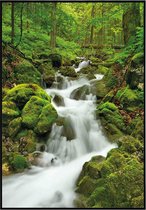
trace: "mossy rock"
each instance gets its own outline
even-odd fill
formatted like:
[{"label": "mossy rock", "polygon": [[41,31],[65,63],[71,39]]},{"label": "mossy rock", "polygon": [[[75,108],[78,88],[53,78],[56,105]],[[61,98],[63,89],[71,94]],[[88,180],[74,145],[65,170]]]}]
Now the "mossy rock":
[{"label": "mossy rock", "polygon": [[137,154],[137,158],[139,154],[141,158],[143,155],[144,150],[143,145],[139,140],[131,136],[125,136],[121,138],[120,139],[118,142],[118,146],[120,147],[120,150],[125,151],[128,153],[133,154],[131,153]]},{"label": "mossy rock", "polygon": [[16,66],[15,66],[14,70],[16,79],[16,83],[18,84],[27,83],[32,83],[36,84],[41,85],[41,75],[40,73],[31,63],[24,59],[20,59]]},{"label": "mossy rock", "polygon": [[13,153],[9,158],[9,164],[11,168],[14,172],[23,172],[24,170],[25,169],[29,167],[29,165],[27,159],[23,156],[17,153]]},{"label": "mossy rock", "polygon": [[89,196],[93,191],[96,187],[96,180],[93,179],[88,176],[84,176],[81,181],[77,184],[77,188],[76,191],[77,193],[81,193],[82,195],[82,192],[85,196]]},{"label": "mossy rock", "polygon": [[100,168],[100,164],[105,158],[103,156],[97,155],[99,156],[92,157],[92,158],[89,162],[85,162],[83,166],[82,170],[77,181],[78,184],[84,176],[89,176],[94,179],[96,179],[100,178],[100,172],[99,174]]},{"label": "mossy rock", "polygon": [[25,138],[26,142],[25,148],[24,148],[27,153],[31,153],[35,151],[36,150],[37,142],[39,141],[39,137],[35,134],[33,130],[23,129],[21,129],[13,139],[13,141],[18,142],[19,142],[22,137]]},{"label": "mossy rock", "polygon": [[110,102],[104,102],[106,103],[101,103],[97,108],[97,117],[99,117],[106,133],[110,140],[115,141],[116,141],[122,136],[126,129],[126,126],[123,118],[115,104]]},{"label": "mossy rock", "polygon": [[117,99],[123,107],[125,110],[130,111],[134,111],[138,108],[137,107],[143,108],[144,104],[144,98],[143,91],[135,90],[131,90],[133,89],[128,88],[128,86],[125,88],[123,88],[118,91],[115,97],[115,99]]},{"label": "mossy rock", "polygon": [[73,67],[67,66],[65,67],[63,67],[59,68],[59,72],[64,76],[73,77],[77,77],[77,73],[75,71]]},{"label": "mossy rock", "polygon": [[[139,208],[144,208],[144,199],[143,195],[144,189],[144,178],[143,163],[135,151],[141,151],[141,143],[138,143],[138,140],[128,136],[125,136],[119,143],[119,148],[115,148],[108,152],[106,159],[99,163],[94,161],[95,167],[99,171],[100,177],[96,178],[91,177],[90,174],[86,175],[87,171],[86,172],[86,167],[83,167],[81,180],[77,184],[77,189],[79,194],[77,197],[76,207],[84,205],[89,208]],[[90,187],[88,193],[88,184],[92,179],[91,183],[95,183],[95,188]],[[86,166],[92,164],[92,159],[86,163]]]},{"label": "mossy rock", "polygon": [[10,137],[12,137],[16,136],[16,135],[19,131],[21,128],[22,119],[23,118],[19,117],[14,119],[9,123],[8,128],[8,132]]},{"label": "mossy rock", "polygon": [[70,98],[77,100],[85,100],[86,99],[86,95],[90,93],[90,87],[87,85],[83,85],[83,86],[78,88],[74,90],[73,91],[70,95]]},{"label": "mossy rock", "polygon": [[56,120],[58,116],[58,115],[54,107],[50,104],[49,104],[45,106],[44,106],[40,115],[39,116],[37,124],[34,130],[37,134],[42,134],[46,133],[51,130],[52,125]]},{"label": "mossy rock", "polygon": [[79,71],[79,74],[88,74],[86,75],[91,74],[93,75],[97,73],[98,71],[97,67],[93,66],[89,66],[91,65],[88,66],[83,68]]},{"label": "mossy rock", "polygon": [[138,140],[143,140],[144,138],[144,120],[141,120],[143,119],[139,116],[136,116],[128,125],[126,128],[126,133],[133,136],[134,137],[140,139]]},{"label": "mossy rock", "polygon": [[98,65],[98,73],[103,74],[104,74],[104,75],[108,73],[109,70],[110,69],[102,65]]},{"label": "mossy rock", "polygon": [[109,71],[107,71],[104,77],[104,80],[107,88],[110,90],[119,84],[119,80],[115,74],[114,75],[114,70],[111,68],[110,67]]},{"label": "mossy rock", "polygon": [[24,126],[30,129],[34,129],[39,119],[39,115],[41,114],[43,107],[50,103],[46,100],[42,99],[37,96],[32,96],[30,99],[25,105],[22,111],[22,122]]},{"label": "mossy rock", "polygon": [[51,101],[51,97],[49,96],[48,95],[42,88],[35,84],[20,84],[8,91],[7,95],[5,96],[3,100],[6,101],[14,101],[12,102],[16,103],[17,107],[19,107],[21,110],[25,104],[29,101],[32,96],[37,96],[41,98],[49,101],[50,103]]},{"label": "mossy rock", "polygon": [[20,115],[20,111],[17,107],[15,103],[11,101],[3,101],[2,104],[2,124],[4,125],[8,125],[12,119],[13,120],[15,118],[19,117]]},{"label": "mossy rock", "polygon": [[101,80],[99,81],[95,81],[91,82],[90,92],[94,95],[95,95],[98,101],[99,101],[103,98],[104,98],[107,93],[108,93],[108,88],[107,90],[106,85],[104,81],[105,80]]}]

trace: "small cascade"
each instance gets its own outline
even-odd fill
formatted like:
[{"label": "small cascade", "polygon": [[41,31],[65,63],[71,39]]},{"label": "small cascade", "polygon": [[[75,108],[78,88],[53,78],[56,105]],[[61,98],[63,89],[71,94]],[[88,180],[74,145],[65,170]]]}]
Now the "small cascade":
[{"label": "small cascade", "polygon": [[[58,113],[59,117],[63,119],[61,125],[54,124],[46,145],[47,146],[46,151],[41,153],[38,159],[38,165],[33,167],[28,171],[22,174],[18,174],[3,178],[3,207],[8,207],[19,208],[23,207],[27,208],[31,207],[36,208],[44,207],[49,208],[53,207],[64,208],[74,207],[73,202],[76,195],[75,192],[75,183],[85,162],[90,160],[92,156],[99,155],[106,156],[109,150],[116,146],[116,145],[109,143],[107,139],[102,132],[100,124],[96,119],[95,113],[96,107],[96,97],[90,93],[86,95],[85,100],[76,100],[71,97],[71,93],[78,88],[86,85],[90,86],[90,81],[87,79],[82,77],[73,81],[66,77],[63,77],[60,73],[56,73],[56,80],[53,86],[45,91],[52,97],[52,102]],[[57,105],[53,100],[56,95],[63,99],[63,104]],[[102,79],[102,76],[97,75],[96,79],[98,80]]]}]

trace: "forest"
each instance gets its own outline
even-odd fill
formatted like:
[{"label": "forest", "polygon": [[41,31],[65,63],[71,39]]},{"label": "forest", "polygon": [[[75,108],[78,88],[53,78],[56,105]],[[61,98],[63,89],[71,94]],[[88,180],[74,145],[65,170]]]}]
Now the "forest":
[{"label": "forest", "polygon": [[145,26],[144,17],[144,10],[145,2],[56,2],[2,2],[2,144],[2,208],[9,208],[117,208],[144,208],[144,71],[144,30]]}]

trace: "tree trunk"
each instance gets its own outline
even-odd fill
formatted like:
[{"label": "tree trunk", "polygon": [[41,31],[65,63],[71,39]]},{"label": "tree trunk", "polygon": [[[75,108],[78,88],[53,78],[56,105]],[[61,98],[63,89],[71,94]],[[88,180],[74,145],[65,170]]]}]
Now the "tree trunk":
[{"label": "tree trunk", "polygon": [[52,26],[51,31],[51,37],[50,41],[51,51],[54,52],[56,45],[56,37],[57,27],[56,16],[56,12],[57,2],[52,2],[52,6],[51,17]]},{"label": "tree trunk", "polygon": [[[93,44],[93,40],[94,30],[94,26],[92,22],[91,26],[91,30],[90,39],[90,44]],[[91,15],[91,19],[93,19],[95,14],[95,3],[93,3],[92,6]]]},{"label": "tree trunk", "polygon": [[11,5],[11,44],[14,44],[14,2],[12,2]]},{"label": "tree trunk", "polygon": [[127,44],[131,37],[131,36],[135,36],[136,32],[136,27],[139,27],[140,25],[140,4],[136,2],[132,2],[132,4],[131,2],[128,8],[124,8],[122,23],[123,22],[124,41],[124,43]]},{"label": "tree trunk", "polygon": [[23,30],[23,8],[24,6],[22,2],[22,4],[20,14],[20,38],[18,43],[16,47],[19,47],[17,46],[21,43]]}]

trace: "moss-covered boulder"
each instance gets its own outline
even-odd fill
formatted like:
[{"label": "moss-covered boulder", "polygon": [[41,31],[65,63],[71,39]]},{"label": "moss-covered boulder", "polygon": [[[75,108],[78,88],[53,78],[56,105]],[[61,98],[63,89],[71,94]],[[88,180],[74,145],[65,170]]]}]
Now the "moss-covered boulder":
[{"label": "moss-covered boulder", "polygon": [[98,65],[98,73],[106,75],[104,74],[108,74],[109,68],[106,67],[102,65]]},{"label": "moss-covered boulder", "polygon": [[51,97],[49,96],[48,95],[42,88],[35,84],[20,84],[13,88],[8,91],[6,95],[3,99],[5,101],[11,101],[15,103],[18,108],[22,109],[25,104],[29,101],[32,96],[37,96],[43,99],[51,101]]},{"label": "moss-covered boulder", "polygon": [[128,87],[128,86],[125,88],[123,88],[118,91],[115,97],[115,99],[117,99],[120,103],[120,104],[123,108],[125,110],[130,111],[134,111],[138,108],[143,108],[144,106],[144,92],[139,90],[133,90]]},{"label": "moss-covered boulder", "polygon": [[39,71],[28,61],[24,59],[22,59],[15,65],[14,70],[14,71],[16,79],[16,84],[28,83],[32,83],[36,84],[41,85],[41,75]]},{"label": "moss-covered boulder", "polygon": [[[77,181],[77,187],[76,189],[77,193],[77,197],[74,203],[75,207],[92,208],[144,208],[144,198],[143,194],[144,190],[144,175],[143,164],[141,156],[143,156],[143,147],[139,140],[129,136],[124,136],[119,143],[117,148],[111,150],[108,154],[106,158],[100,162],[96,161],[92,159],[88,162],[84,164],[83,168],[79,177],[81,177]],[[92,173],[89,173],[89,166],[94,166],[94,174],[98,174],[98,176],[92,176]],[[137,155],[139,153],[142,155]]]},{"label": "moss-covered boulder", "polygon": [[73,91],[70,96],[70,98],[78,100],[82,99],[80,100],[85,100],[86,99],[86,95],[90,93],[90,87],[88,85],[84,85],[84,86],[78,88],[74,90]]},{"label": "moss-covered boulder", "polygon": [[[35,84],[21,84],[9,90],[3,99],[2,114],[2,120],[3,124],[2,128],[4,137],[3,138],[3,160],[9,167],[10,171],[15,172],[20,172],[24,170],[27,166],[25,159],[27,159],[30,153],[34,152],[37,148],[37,144],[38,142],[47,140],[50,131],[53,124],[56,120],[58,116],[56,111],[54,107],[52,106],[51,101],[51,97],[41,88]],[[18,157],[14,157],[17,152]],[[20,166],[21,162],[23,166]]]},{"label": "moss-covered boulder", "polygon": [[34,130],[36,133],[41,134],[47,133],[47,132],[51,130],[52,125],[55,121],[57,119],[58,115],[54,107],[50,104],[47,104],[49,105],[44,106],[40,115],[39,115],[37,124]]},{"label": "moss-covered boulder", "polygon": [[3,101],[2,104],[2,124],[4,125],[8,125],[12,119],[13,120],[15,118],[19,117],[20,115],[20,111],[17,107],[15,103],[11,101]]},{"label": "moss-covered boulder", "polygon": [[88,76],[89,72],[91,74],[96,74],[98,72],[97,67],[93,66],[89,66],[82,68],[79,72],[79,74],[83,73],[81,74],[87,74]]},{"label": "moss-covered boulder", "polygon": [[30,129],[36,128],[35,127],[38,121],[39,116],[41,113],[43,107],[49,103],[48,101],[40,98],[41,97],[36,96],[32,96],[30,99],[25,105],[22,111],[22,122],[24,126]]},{"label": "moss-covered boulder", "polygon": [[98,106],[97,107],[97,117],[99,117],[101,121],[102,127],[103,125],[104,130],[111,141],[116,141],[122,136],[126,129],[126,126],[123,118],[119,111],[117,106],[113,103],[109,102],[104,102],[106,103],[103,103]]},{"label": "moss-covered boulder", "polygon": [[92,81],[91,83],[90,92],[94,95],[95,95],[98,101],[98,102],[105,97],[106,94],[107,96],[108,91],[108,87],[107,89],[106,84],[104,80],[101,80],[97,81]]},{"label": "moss-covered boulder", "polygon": [[3,49],[2,54],[3,52],[2,61],[2,72],[3,86],[12,85],[13,83],[17,84],[26,83],[32,83],[36,84],[41,85],[41,76],[40,72],[36,69],[30,57],[25,58],[24,54],[18,50],[18,48],[15,49],[15,48],[5,43],[3,47]]},{"label": "moss-covered boulder", "polygon": [[8,130],[9,136],[13,137],[17,135],[17,133],[20,131],[21,127],[22,119],[23,118],[19,117],[14,119],[9,123],[8,128]]},{"label": "moss-covered boulder", "polygon": [[59,68],[59,72],[64,76],[73,77],[77,77],[77,73],[76,73],[74,68],[69,66],[65,66],[67,67],[63,67]]}]

